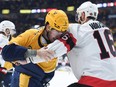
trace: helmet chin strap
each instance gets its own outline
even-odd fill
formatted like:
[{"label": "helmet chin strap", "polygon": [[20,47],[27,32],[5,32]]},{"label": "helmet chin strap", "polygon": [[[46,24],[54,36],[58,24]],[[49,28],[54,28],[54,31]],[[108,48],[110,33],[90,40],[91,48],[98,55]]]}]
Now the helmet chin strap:
[{"label": "helmet chin strap", "polygon": [[48,31],[47,34],[48,39],[47,43],[48,41],[51,42],[49,38],[50,35]]},{"label": "helmet chin strap", "polygon": [[51,43],[50,39],[49,38],[49,32],[46,30],[45,29],[46,35],[45,33],[46,37],[43,35],[42,35],[46,41],[47,43]]}]

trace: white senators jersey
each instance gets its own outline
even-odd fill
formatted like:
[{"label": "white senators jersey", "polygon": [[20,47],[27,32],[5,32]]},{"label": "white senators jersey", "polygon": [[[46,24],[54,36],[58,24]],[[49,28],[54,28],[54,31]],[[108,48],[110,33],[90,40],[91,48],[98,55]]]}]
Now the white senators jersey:
[{"label": "white senators jersey", "polygon": [[114,43],[112,35],[110,32],[109,28],[104,25],[101,23],[97,21],[89,20],[89,21],[79,26],[78,24],[71,24],[69,28],[69,32],[73,34],[73,35],[76,39],[77,40],[76,45],[68,54],[69,61],[71,65],[72,71],[73,69],[74,74],[77,78],[79,80],[81,76],[90,76],[103,79],[106,80],[116,80],[116,51],[114,47]]},{"label": "white senators jersey", "polygon": [[3,47],[7,44],[8,44],[8,40],[6,36],[2,34],[0,34],[0,53],[1,55],[1,51]]},{"label": "white senators jersey", "polygon": [[[108,81],[116,80],[116,51],[114,47],[114,42],[111,34],[109,28],[104,25],[101,23],[97,21],[89,20],[89,21],[81,25],[77,24],[70,24],[69,27],[69,32],[76,40],[73,42],[76,42],[74,47],[73,47],[71,51],[67,51],[69,47],[61,42],[57,40],[49,45],[48,44],[48,49],[53,50],[54,50],[56,54],[54,55],[57,56],[57,57],[63,54],[68,52],[68,56],[70,64],[74,74],[78,80],[82,77],[80,76],[90,76],[98,78],[105,80],[110,80]],[[69,39],[68,41],[65,42],[71,43]]]},{"label": "white senators jersey", "polygon": [[3,66],[5,62],[2,57],[1,54],[2,49],[7,43],[8,45],[8,40],[6,36],[2,34],[0,34],[0,65],[2,65]]}]

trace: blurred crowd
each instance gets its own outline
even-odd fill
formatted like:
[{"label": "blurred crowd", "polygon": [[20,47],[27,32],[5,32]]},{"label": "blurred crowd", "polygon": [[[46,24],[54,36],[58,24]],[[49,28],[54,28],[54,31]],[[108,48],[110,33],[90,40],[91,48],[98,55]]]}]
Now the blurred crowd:
[{"label": "blurred crowd", "polygon": [[[10,14],[4,15],[1,13],[0,14],[0,21],[5,20],[3,19],[7,19],[10,20],[14,22],[16,26],[16,29],[18,33],[19,34],[30,28],[35,25],[40,25],[40,26],[44,25],[44,18],[46,14],[47,13],[42,13],[26,14],[19,14],[19,10],[22,9],[39,9],[37,8],[41,9],[46,8],[44,9],[49,8],[55,8],[64,10],[67,14],[69,18],[70,23],[74,23],[75,21],[75,14],[74,16],[77,7],[86,0],[0,0],[0,10],[5,9],[10,9]],[[111,15],[115,15],[116,13],[116,7],[110,7],[106,8],[99,8],[99,13],[98,20],[99,20],[105,24],[109,27],[110,27],[111,30],[113,34],[115,42],[116,44],[116,17],[111,17]],[[95,4],[101,3],[116,2],[116,0],[88,0],[95,3],[97,3]],[[74,6],[75,8],[73,12],[68,12],[67,9],[68,6]]]}]

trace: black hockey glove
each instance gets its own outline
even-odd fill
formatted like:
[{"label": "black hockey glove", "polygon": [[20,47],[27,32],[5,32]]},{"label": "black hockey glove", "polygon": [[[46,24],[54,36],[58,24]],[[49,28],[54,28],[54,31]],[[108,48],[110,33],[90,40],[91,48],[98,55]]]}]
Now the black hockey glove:
[{"label": "black hockey glove", "polygon": [[7,70],[5,68],[1,67],[0,68],[0,82],[3,81],[4,78],[7,73]]}]

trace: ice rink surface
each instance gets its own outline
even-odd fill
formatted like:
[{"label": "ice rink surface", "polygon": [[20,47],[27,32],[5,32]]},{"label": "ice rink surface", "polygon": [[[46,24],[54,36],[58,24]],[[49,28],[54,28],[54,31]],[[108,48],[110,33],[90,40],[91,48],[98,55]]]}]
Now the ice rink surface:
[{"label": "ice rink surface", "polygon": [[51,81],[50,82],[50,86],[48,87],[66,87],[72,83],[77,82],[78,81],[72,72],[71,68],[69,67],[63,67],[55,71],[55,75]]}]

